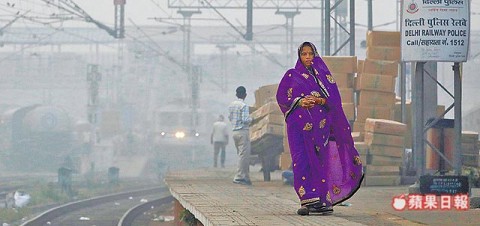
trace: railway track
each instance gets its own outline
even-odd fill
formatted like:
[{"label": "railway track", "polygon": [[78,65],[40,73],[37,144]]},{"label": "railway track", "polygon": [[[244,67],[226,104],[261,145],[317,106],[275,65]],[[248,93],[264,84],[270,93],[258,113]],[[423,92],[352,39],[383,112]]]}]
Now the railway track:
[{"label": "railway track", "polygon": [[[137,205],[138,201],[149,203],[147,200],[158,199],[158,197],[163,197],[159,200],[169,200],[162,198],[171,196],[167,187],[161,186],[163,187],[158,187],[115,194],[97,197],[89,199],[66,204],[58,207],[52,208],[20,225],[25,226],[61,225],[63,226],[72,225],[78,226],[83,225],[94,225],[98,226],[109,225],[117,225],[122,215],[128,220],[137,213],[142,213],[130,207]],[[148,206],[152,206],[151,202]]]},{"label": "railway track", "polygon": [[158,199],[145,203],[136,206],[127,211],[120,219],[117,225],[118,226],[131,226],[137,218],[139,216],[148,211],[153,207],[158,207],[169,203],[173,201],[175,199],[171,196],[168,196]]}]

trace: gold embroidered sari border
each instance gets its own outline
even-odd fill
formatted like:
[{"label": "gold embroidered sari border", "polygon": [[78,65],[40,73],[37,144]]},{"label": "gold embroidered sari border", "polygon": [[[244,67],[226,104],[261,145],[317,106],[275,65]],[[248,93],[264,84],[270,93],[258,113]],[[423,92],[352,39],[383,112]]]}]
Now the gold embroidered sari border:
[{"label": "gold embroidered sari border", "polygon": [[320,198],[318,197],[309,199],[301,200],[301,205],[309,204],[316,201],[320,201]]}]

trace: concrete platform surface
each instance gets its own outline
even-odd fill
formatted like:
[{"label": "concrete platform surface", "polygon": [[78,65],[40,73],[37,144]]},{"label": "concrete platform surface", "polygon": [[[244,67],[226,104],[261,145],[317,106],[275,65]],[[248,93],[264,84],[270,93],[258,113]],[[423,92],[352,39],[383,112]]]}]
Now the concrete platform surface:
[{"label": "concrete platform surface", "polygon": [[[335,206],[333,215],[320,215],[300,216],[295,213],[300,206],[298,198],[291,186],[282,184],[280,171],[273,172],[271,181],[263,182],[263,175],[257,167],[251,167],[252,186],[233,184],[234,168],[221,169],[209,168],[169,173],[165,180],[172,194],[184,208],[188,209],[204,226],[211,225],[479,225],[480,219],[480,209],[471,209],[464,211],[454,210],[410,210],[396,211],[392,206],[393,197],[408,193],[408,186],[385,187],[381,186],[373,187],[361,187],[357,193],[350,199],[346,201],[344,206]],[[480,197],[480,189],[472,189],[473,196]]]}]

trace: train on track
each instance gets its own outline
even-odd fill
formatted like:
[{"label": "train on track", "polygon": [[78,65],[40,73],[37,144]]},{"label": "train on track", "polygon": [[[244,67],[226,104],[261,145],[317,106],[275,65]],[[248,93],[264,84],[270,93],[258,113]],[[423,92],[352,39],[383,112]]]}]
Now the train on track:
[{"label": "train on track", "polygon": [[[127,173],[125,164],[116,163],[115,160],[136,158],[145,160],[139,161],[137,176],[147,171],[164,173],[169,170],[187,169],[212,165],[212,152],[210,143],[210,135],[213,123],[218,116],[207,110],[199,109],[193,114],[189,107],[165,106],[154,110],[151,124],[149,129],[144,131],[124,132],[118,132],[116,138],[120,137],[118,145],[109,145],[108,137],[103,137],[101,143],[93,144],[92,127],[88,122],[80,123],[74,121],[64,109],[58,107],[42,105],[31,105],[31,106],[12,108],[0,112],[0,167],[15,172],[34,172],[41,171],[56,172],[58,168],[66,165],[81,173],[89,172],[88,165],[94,162],[99,170],[104,170],[112,166],[121,167],[120,172]],[[120,125],[114,128],[122,129],[121,120],[119,120]],[[115,135],[109,139],[115,141]],[[105,147],[112,150],[105,152]]]},{"label": "train on track", "polygon": [[74,128],[70,116],[62,109],[58,107],[41,105],[32,105],[30,106],[10,109],[5,111],[0,117],[0,160],[7,169],[18,171],[28,171],[49,170],[56,169],[59,165],[63,163],[70,152],[74,143]]},{"label": "train on track", "polygon": [[170,170],[182,169],[209,166],[212,164],[212,150],[210,150],[210,136],[213,123],[217,117],[212,113],[203,109],[199,109],[196,113],[192,114],[191,109],[171,106],[155,110],[154,115],[153,138],[154,136],[154,151],[157,156],[158,164],[166,167]]}]

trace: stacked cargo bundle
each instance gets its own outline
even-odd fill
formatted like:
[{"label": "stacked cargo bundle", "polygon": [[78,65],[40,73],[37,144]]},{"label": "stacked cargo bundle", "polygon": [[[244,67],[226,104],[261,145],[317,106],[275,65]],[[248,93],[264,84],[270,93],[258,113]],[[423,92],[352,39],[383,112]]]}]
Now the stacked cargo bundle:
[{"label": "stacked cargo bundle", "polygon": [[327,65],[339,89],[342,100],[342,105],[344,112],[346,116],[349,121],[354,121],[355,109],[353,98],[353,80],[356,72],[357,62],[357,56],[323,56],[322,58]]},{"label": "stacked cargo bundle", "polygon": [[357,62],[358,72],[355,82],[355,89],[357,93],[357,116],[353,128],[354,132],[363,132],[366,118],[393,119],[393,114],[392,110],[395,104],[395,81],[398,74],[398,62],[400,59],[400,32],[369,31],[367,34],[367,52],[365,60]]},{"label": "stacked cargo bundle", "polygon": [[375,119],[367,118],[365,124],[365,143],[368,147],[367,160],[364,164],[365,168],[365,182],[367,186],[382,185],[400,185],[400,165],[402,167],[404,151],[404,138],[407,128],[405,124],[390,120],[380,119]]},{"label": "stacked cargo bundle", "polygon": [[[251,144],[260,142],[264,138],[269,138],[269,135],[283,139],[283,130],[285,122],[283,118],[283,115],[275,100],[275,96],[277,92],[278,85],[270,85],[261,87],[255,91],[255,104],[256,110],[249,115],[254,119],[250,128],[250,139],[253,143]],[[260,152],[264,150],[252,148],[252,152]],[[282,149],[280,152],[284,150],[282,145]]]},{"label": "stacked cargo bundle", "polygon": [[264,86],[255,91],[255,111],[251,112],[251,116],[254,120],[250,128],[250,136],[252,152],[253,155],[258,155],[262,160],[262,166],[271,170],[276,168],[278,161],[277,156],[284,151],[283,142],[282,142],[284,134],[284,117],[275,99],[275,96],[278,88],[278,84]]},{"label": "stacked cargo bundle", "polygon": [[251,117],[255,119],[250,129],[250,136],[252,143],[260,139],[266,135],[274,135],[278,136],[283,137],[284,124],[284,120],[283,115],[280,110],[276,102],[272,101],[262,106],[251,114]]},{"label": "stacked cargo bundle", "polygon": [[479,139],[479,134],[478,132],[468,131],[463,131],[462,134],[461,144],[462,146],[462,165],[464,166],[479,167],[479,145],[478,147]]},{"label": "stacked cargo bundle", "polygon": [[254,107],[258,109],[259,108],[265,104],[272,101],[276,101],[275,98],[276,93],[278,89],[278,84],[270,84],[272,85],[267,85],[260,87],[254,93],[255,99],[255,103]]}]

